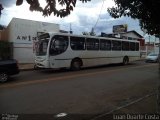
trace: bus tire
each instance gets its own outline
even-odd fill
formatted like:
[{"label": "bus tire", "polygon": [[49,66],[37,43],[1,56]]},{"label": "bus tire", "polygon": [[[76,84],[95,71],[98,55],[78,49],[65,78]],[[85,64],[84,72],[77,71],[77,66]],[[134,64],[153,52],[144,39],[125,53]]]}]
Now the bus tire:
[{"label": "bus tire", "polygon": [[127,65],[129,63],[129,59],[126,55],[123,59],[123,65]]},{"label": "bus tire", "polygon": [[80,59],[74,59],[73,61],[72,59],[71,66],[71,70],[76,71],[80,70],[82,65],[82,63]]}]

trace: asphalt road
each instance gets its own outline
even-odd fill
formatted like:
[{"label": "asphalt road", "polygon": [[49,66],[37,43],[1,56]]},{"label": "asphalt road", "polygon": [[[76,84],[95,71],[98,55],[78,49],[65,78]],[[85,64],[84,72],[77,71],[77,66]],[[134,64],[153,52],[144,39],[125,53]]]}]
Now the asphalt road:
[{"label": "asphalt road", "polygon": [[[57,71],[51,70],[25,71],[16,76],[12,77],[10,81],[4,84],[0,84],[0,113],[21,114],[57,114],[61,113],[74,114],[92,115],[92,116],[105,113],[108,113],[113,110],[120,106],[124,106],[128,103],[145,96],[153,93],[157,89],[159,78],[158,64],[154,63],[147,63],[147,64],[142,61],[138,61],[125,66],[119,64],[90,68],[86,68],[80,71],[58,70]],[[156,112],[156,108],[152,109],[151,110],[148,105],[148,109],[141,108],[143,112]]]}]

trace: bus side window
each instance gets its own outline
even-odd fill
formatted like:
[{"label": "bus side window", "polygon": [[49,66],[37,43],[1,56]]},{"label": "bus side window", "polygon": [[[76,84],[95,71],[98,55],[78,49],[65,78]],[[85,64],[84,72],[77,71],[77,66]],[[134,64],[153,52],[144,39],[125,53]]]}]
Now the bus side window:
[{"label": "bus side window", "polygon": [[99,50],[99,39],[91,38],[87,38],[86,40],[86,44],[87,50]]},{"label": "bus side window", "polygon": [[57,35],[53,37],[51,42],[50,49],[50,55],[57,55],[62,53],[65,52],[68,47],[68,37],[64,36]]},{"label": "bus side window", "polygon": [[136,46],[135,42],[130,42],[130,51],[135,51],[136,50]]},{"label": "bus side window", "polygon": [[136,51],[139,51],[139,43],[136,43]]},{"label": "bus side window", "polygon": [[71,43],[71,49],[74,50],[85,50],[85,39],[81,37],[72,37],[71,35],[70,39]]},{"label": "bus side window", "polygon": [[129,51],[129,42],[127,41],[122,41],[122,50],[125,51]]},{"label": "bus side window", "polygon": [[117,51],[121,50],[122,46],[121,43],[123,42],[114,40],[112,42],[112,49],[113,51]]},{"label": "bus side window", "polygon": [[111,42],[112,41],[108,40],[101,39],[100,42],[100,50],[111,50]]}]

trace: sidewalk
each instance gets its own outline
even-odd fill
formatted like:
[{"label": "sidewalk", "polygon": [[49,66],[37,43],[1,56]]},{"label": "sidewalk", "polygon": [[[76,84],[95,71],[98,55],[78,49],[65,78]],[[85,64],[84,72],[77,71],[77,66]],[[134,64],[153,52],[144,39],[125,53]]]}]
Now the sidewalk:
[{"label": "sidewalk", "polygon": [[22,64],[18,64],[20,71],[35,70],[34,69],[34,63],[20,63]]},{"label": "sidewalk", "polygon": [[[20,71],[34,70],[34,63],[20,63],[18,64]],[[141,58],[137,61],[142,61],[146,59],[143,57]]]}]

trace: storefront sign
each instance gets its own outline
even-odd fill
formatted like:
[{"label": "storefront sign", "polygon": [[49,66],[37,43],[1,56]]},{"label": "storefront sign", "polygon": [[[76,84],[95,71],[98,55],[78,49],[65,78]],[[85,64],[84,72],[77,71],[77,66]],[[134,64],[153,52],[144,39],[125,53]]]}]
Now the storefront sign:
[{"label": "storefront sign", "polygon": [[31,37],[30,35],[28,36],[22,36],[18,35],[17,38],[17,40],[30,41],[36,41],[37,39],[37,37]]},{"label": "storefront sign", "polygon": [[127,32],[127,24],[123,24],[125,25],[117,25],[113,26],[113,33],[122,33]]}]

